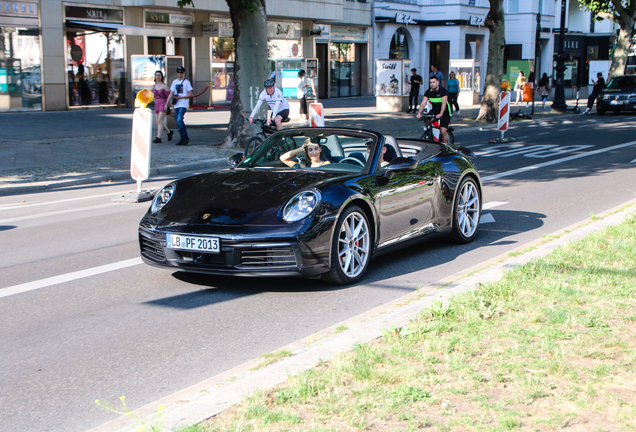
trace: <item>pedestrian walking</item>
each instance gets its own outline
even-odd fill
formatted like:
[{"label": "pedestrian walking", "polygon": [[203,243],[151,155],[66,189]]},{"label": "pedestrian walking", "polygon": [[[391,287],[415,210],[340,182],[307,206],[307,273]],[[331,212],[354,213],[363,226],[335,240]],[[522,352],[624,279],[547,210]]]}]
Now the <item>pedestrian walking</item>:
[{"label": "pedestrian walking", "polygon": [[308,120],[308,113],[307,94],[311,92],[311,86],[309,80],[306,76],[306,71],[301,69],[298,73],[300,80],[297,87],[297,98],[300,99],[300,106],[299,113],[302,120]]},{"label": "pedestrian walking", "polygon": [[173,132],[164,124],[164,120],[169,110],[167,102],[170,94],[170,89],[164,82],[164,74],[160,71],[155,71],[155,82],[151,90],[154,96],[157,131],[156,137],[153,141],[153,143],[162,143],[162,134],[164,130],[167,132],[168,141],[172,141]]},{"label": "pedestrian walking", "polygon": [[177,77],[171,84],[168,100],[169,105],[173,106],[177,125],[181,140],[175,145],[188,145],[189,139],[184,121],[184,117],[186,112],[189,107],[189,101],[193,96],[193,88],[189,80],[185,79],[185,67],[179,66],[176,71]]},{"label": "pedestrian walking", "polygon": [[447,84],[447,88],[449,95],[448,101],[450,105],[451,109],[451,116],[454,106],[458,115],[460,114],[460,108],[457,101],[460,90],[459,80],[455,77],[455,72],[450,72],[449,77]]},{"label": "pedestrian walking", "polygon": [[529,105],[533,100],[534,92],[534,86],[535,76],[534,72],[530,72],[527,80],[523,87],[523,102],[526,102],[526,109]]},{"label": "pedestrian walking", "polygon": [[551,92],[549,82],[549,78],[547,75],[547,73],[543,73],[543,74],[538,84],[538,92],[542,99],[542,108],[545,108],[545,104],[547,100],[547,99]]},{"label": "pedestrian walking", "polygon": [[413,68],[411,71],[412,75],[411,79],[406,83],[410,85],[409,98],[409,108],[406,113],[415,113],[417,109],[420,86],[423,82],[422,77],[417,74],[417,69]]},{"label": "pedestrian walking", "polygon": [[526,79],[525,75],[523,71],[519,71],[519,74],[517,78],[515,83],[516,99],[515,104],[519,104],[522,97],[523,87],[526,83]]},{"label": "pedestrian walking", "polygon": [[593,89],[592,94],[588,97],[588,101],[587,108],[584,114],[591,114],[591,110],[596,100],[605,86],[605,81],[600,71],[597,75],[597,81],[591,80],[593,85]]},{"label": "pedestrian walking", "polygon": [[439,83],[439,87],[444,87],[444,78],[442,72],[440,72],[437,68],[435,64],[431,64],[430,67],[430,71],[429,78],[434,77],[436,77]]}]

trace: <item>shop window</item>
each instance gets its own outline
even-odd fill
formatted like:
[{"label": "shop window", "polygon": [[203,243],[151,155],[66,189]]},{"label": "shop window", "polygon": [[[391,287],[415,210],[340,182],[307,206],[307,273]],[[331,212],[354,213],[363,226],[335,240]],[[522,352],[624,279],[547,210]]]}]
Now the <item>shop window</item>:
[{"label": "shop window", "polygon": [[211,42],[212,58],[216,60],[233,61],[235,57],[234,48],[234,39],[230,38],[212,37]]},{"label": "shop window", "polygon": [[42,110],[42,103],[41,59],[40,54],[39,29],[32,28],[0,27],[0,111],[23,110]]},{"label": "shop window", "polygon": [[399,28],[394,34],[392,38],[390,46],[389,59],[410,59],[409,55],[409,51],[408,42],[406,36],[406,32],[404,28]]},{"label": "shop window", "polygon": [[360,84],[359,80],[360,72],[360,62],[356,63],[356,52],[360,50],[360,44],[350,43],[337,43],[335,42],[330,44],[330,58],[331,74],[330,97],[360,96]]},{"label": "shop window", "polygon": [[123,51],[123,37],[115,33],[105,32],[67,32],[67,68],[69,87],[69,106],[101,105],[113,105],[117,103],[125,103],[123,93],[126,83]]},{"label": "shop window", "polygon": [[519,13],[519,0],[508,0],[508,13]]}]

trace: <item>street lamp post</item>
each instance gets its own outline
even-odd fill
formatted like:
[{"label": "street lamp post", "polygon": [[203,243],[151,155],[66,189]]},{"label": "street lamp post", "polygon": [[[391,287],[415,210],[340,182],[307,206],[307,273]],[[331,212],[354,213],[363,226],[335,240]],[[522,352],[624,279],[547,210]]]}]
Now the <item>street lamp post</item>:
[{"label": "street lamp post", "polygon": [[565,99],[564,73],[566,69],[565,64],[565,36],[564,38],[565,26],[566,0],[562,0],[561,11],[561,20],[559,36],[559,50],[557,56],[557,66],[555,67],[556,73],[555,99],[551,107],[553,111],[564,112],[567,110],[567,105]]},{"label": "street lamp post", "polygon": [[[536,18],[537,22],[535,38],[535,59],[534,63],[535,81],[533,84],[536,90],[541,70],[539,62],[540,56],[540,43],[541,21],[541,15],[542,14],[538,13]],[[532,104],[532,114],[534,115],[535,106],[534,95],[533,93]]]}]

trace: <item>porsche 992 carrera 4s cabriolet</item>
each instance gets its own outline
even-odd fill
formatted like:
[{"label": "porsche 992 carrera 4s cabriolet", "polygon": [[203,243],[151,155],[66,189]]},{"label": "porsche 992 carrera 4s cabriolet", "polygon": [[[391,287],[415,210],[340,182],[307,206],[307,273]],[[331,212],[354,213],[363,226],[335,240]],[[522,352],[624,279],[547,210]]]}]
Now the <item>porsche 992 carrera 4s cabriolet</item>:
[{"label": "porsche 992 carrera 4s cabriolet", "polygon": [[[237,154],[229,158],[230,168],[192,176],[171,182],[158,192],[139,226],[139,238],[142,260],[148,264],[176,270],[217,275],[321,277],[331,284],[352,284],[361,279],[373,257],[410,243],[438,236],[449,236],[454,242],[467,243],[474,239],[478,230],[482,201],[481,181],[474,164],[474,154],[467,148],[414,139],[397,139],[376,132],[341,128],[292,128],[275,133],[249,155]],[[311,163],[309,152],[301,150],[308,145],[321,152],[320,164]]]}]

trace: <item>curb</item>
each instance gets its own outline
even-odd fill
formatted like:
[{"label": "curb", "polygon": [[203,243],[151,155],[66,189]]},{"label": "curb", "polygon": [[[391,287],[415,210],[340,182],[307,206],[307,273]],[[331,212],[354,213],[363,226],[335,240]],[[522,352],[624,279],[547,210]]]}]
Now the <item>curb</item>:
[{"label": "curb", "polygon": [[[78,186],[101,183],[114,182],[135,183],[128,170],[120,170],[105,174],[90,175],[79,176],[73,179],[45,182],[29,183],[19,186],[0,186],[0,196],[6,196],[57,189]],[[227,158],[214,158],[176,165],[170,165],[150,169],[150,179],[155,176],[201,170],[210,170],[216,168],[221,168],[227,165]]]},{"label": "curb", "polygon": [[[328,361],[336,355],[350,351],[354,345],[368,343],[382,336],[384,329],[404,326],[423,309],[431,306],[434,301],[446,302],[454,295],[471,291],[483,283],[497,281],[507,272],[548,254],[558,247],[583,238],[596,231],[621,223],[628,214],[636,212],[636,199],[607,211],[597,218],[585,220],[533,241],[404,296],[281,348],[292,352],[292,356],[259,370],[254,370],[260,359],[253,360],[202,382],[161,399],[91,430],[88,432],[133,432],[138,430],[140,425],[156,425],[160,431],[171,431],[207,420],[256,393],[285,382],[291,377],[313,368],[322,362]],[[166,406],[158,418],[157,413],[160,405]],[[337,328],[345,325],[347,330],[338,333]],[[318,339],[318,334],[327,336]],[[555,239],[546,241],[546,237]]]}]

